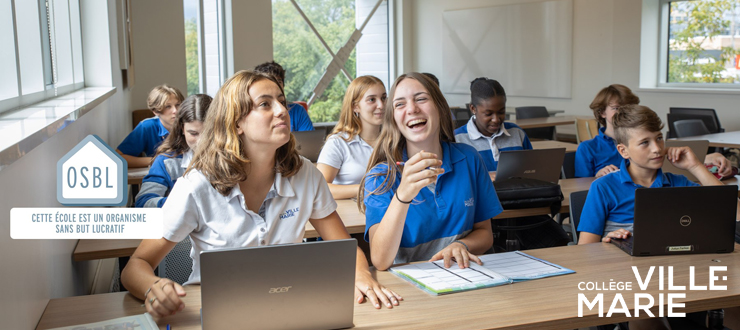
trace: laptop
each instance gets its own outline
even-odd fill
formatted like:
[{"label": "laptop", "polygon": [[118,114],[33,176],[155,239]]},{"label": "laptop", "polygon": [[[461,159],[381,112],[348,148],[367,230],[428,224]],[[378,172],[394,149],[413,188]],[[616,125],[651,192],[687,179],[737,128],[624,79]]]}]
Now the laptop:
[{"label": "laptop", "polygon": [[557,183],[561,174],[561,170],[566,148],[555,148],[551,149],[520,150],[508,151],[501,151],[496,173],[496,180],[502,180],[514,177],[536,179],[549,182]]},{"label": "laptop", "polygon": [[319,130],[309,131],[300,131],[292,132],[296,140],[296,149],[301,156],[305,157],[314,163],[316,163],[325,139],[325,131],[322,129]]},{"label": "laptop", "polygon": [[356,251],[357,243],[355,239],[346,239],[248,248],[230,249],[201,252],[201,296],[202,302],[201,319],[203,329],[339,329],[353,326]]},{"label": "laptop", "polygon": [[[703,163],[709,147],[709,141],[707,140],[686,141],[670,140],[665,140],[665,147],[677,147],[688,146],[696,156],[699,161]],[[686,176],[690,180],[696,182],[699,180],[688,171],[676,167],[666,158],[663,164],[662,171]]]},{"label": "laptop", "polygon": [[626,239],[612,239],[611,242],[627,253],[633,256],[642,256],[717,253],[728,253],[734,251],[734,237],[738,192],[736,186],[707,186],[698,187],[639,188],[635,192],[635,203],[633,235]]}]

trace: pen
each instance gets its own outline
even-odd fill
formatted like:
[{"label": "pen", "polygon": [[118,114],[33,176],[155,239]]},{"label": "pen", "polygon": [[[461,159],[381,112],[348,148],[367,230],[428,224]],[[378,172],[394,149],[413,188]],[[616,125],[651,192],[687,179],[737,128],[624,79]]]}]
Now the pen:
[{"label": "pen", "polygon": [[166,330],[171,330],[171,328],[170,324],[167,324]]}]

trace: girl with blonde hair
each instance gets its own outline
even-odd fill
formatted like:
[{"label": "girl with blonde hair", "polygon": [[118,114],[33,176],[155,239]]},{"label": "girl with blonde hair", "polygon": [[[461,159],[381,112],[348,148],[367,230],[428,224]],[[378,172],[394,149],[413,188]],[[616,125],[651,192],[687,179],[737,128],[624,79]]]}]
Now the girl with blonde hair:
[{"label": "girl with blonde hair", "polygon": [[[200,284],[200,252],[228,248],[249,247],[301,242],[307,221],[311,223],[325,240],[350,238],[336,210],[336,205],[322,176],[308,160],[299,156],[295,148],[295,140],[290,131],[288,111],[283,90],[273,77],[249,71],[240,71],[226,81],[219,90],[210,107],[202,137],[190,166],[183,177],[178,180],[163,208],[164,218],[164,237],[156,240],[144,240],[130,259],[122,275],[123,283],[135,297],[144,300],[147,312],[158,317],[170,315],[183,310],[185,289],[174,281],[156,277],[152,271],[178,242],[189,237],[192,242],[193,271],[185,284]],[[357,253],[355,298],[359,304],[366,298],[379,309],[381,303],[390,308],[401,300],[400,296],[379,284],[369,273],[366,257],[358,247]]]},{"label": "girl with blonde hair", "polygon": [[330,191],[335,199],[345,199],[357,196],[360,181],[364,177],[368,162],[373,150],[373,146],[379,134],[383,120],[384,106],[387,96],[383,82],[374,76],[360,76],[353,80],[346,92],[343,102],[339,120],[332,133],[327,139],[322,149],[317,162],[317,167],[329,184]]}]

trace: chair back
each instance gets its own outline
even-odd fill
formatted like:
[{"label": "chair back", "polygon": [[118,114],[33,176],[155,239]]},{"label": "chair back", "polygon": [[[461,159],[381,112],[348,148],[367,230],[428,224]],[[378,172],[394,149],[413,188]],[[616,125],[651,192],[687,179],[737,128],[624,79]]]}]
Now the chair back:
[{"label": "chair back", "polygon": [[571,231],[573,242],[577,244],[578,240],[578,233],[577,229],[583,208],[588,193],[588,189],[583,191],[573,192],[570,195],[570,206],[569,204],[570,212]]},{"label": "chair back", "polygon": [[705,125],[703,121],[699,119],[686,119],[673,122],[675,128],[676,136],[680,138],[683,137],[688,137],[700,135],[710,134],[709,129]]},{"label": "chair back", "polygon": [[[690,108],[674,107],[669,108],[669,113],[689,115],[703,116],[707,116],[711,118],[711,124],[707,126],[711,133],[717,133],[725,131],[721,125],[715,109],[703,108]],[[716,131],[713,130],[713,127],[716,127]]]},{"label": "chair back", "polygon": [[193,261],[190,256],[191,246],[191,240],[189,236],[176,245],[165,257],[158,267],[158,276],[164,278],[168,278],[181,285],[187,281],[192,271]]},{"label": "chair back", "polygon": [[155,116],[153,112],[151,110],[147,109],[140,109],[138,110],[133,110],[132,113],[132,129],[134,129],[142,120],[153,117]]},{"label": "chair back", "polygon": [[576,125],[577,135],[576,133],[577,142],[580,143],[584,141],[589,140],[593,138],[599,134],[599,125],[598,121],[594,118],[590,118],[576,117]]},{"label": "chair back", "polygon": [[[517,120],[523,119],[550,117],[546,107],[540,106],[528,106],[526,107],[517,107],[515,108]],[[544,128],[540,128],[524,129],[525,133],[527,134],[530,139],[551,140],[555,140],[555,127],[546,127]]]},{"label": "chair back", "polygon": [[561,177],[564,179],[575,178],[575,152],[566,152],[564,157],[563,164],[561,168]]},{"label": "chair back", "polygon": [[717,125],[713,116],[709,114],[698,114],[676,113],[667,113],[668,129],[668,138],[674,138],[678,137],[675,130],[674,123],[677,121],[694,119],[701,120],[710,133],[717,133],[721,132],[720,128]]},{"label": "chair back", "polygon": [[451,108],[451,112],[454,120],[454,128],[456,129],[462,126],[467,124],[467,123],[471,117],[471,111],[465,108],[459,108],[455,107],[457,108]]}]

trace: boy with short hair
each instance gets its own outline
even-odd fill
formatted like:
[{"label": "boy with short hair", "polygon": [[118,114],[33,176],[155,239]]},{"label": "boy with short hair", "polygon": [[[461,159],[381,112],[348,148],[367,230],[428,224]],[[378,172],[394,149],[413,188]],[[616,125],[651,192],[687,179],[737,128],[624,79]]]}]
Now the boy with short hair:
[{"label": "boy with short hair", "polygon": [[[631,234],[634,215],[635,190],[639,188],[699,186],[683,176],[669,173],[663,173],[661,169],[665,156],[677,167],[687,170],[705,186],[722,184],[696,157],[689,147],[665,148],[662,132],[663,125],[657,114],[647,107],[638,105],[628,105],[619,108],[612,118],[617,149],[623,160],[618,171],[610,173],[594,181],[590,188],[582,213],[578,229],[581,233],[578,244],[587,244],[601,241],[609,242],[611,238],[626,238]],[[740,219],[740,201],[738,211],[737,219]]]},{"label": "boy with short hair", "polygon": [[175,125],[177,121],[177,113],[180,105],[184,99],[183,95],[178,89],[165,84],[152,88],[147,99],[147,108],[152,111],[155,117],[142,120],[134,129],[119,145],[116,150],[127,162],[129,168],[146,167],[151,164],[157,148],[164,140]]},{"label": "boy with short hair", "polygon": [[[289,103],[287,107],[290,119],[290,128],[291,132],[300,131],[313,131],[314,129],[313,124],[307,112],[299,103]],[[284,88],[286,71],[281,65],[273,61],[263,63],[255,67],[253,71],[269,74],[276,78],[281,88]]]}]

